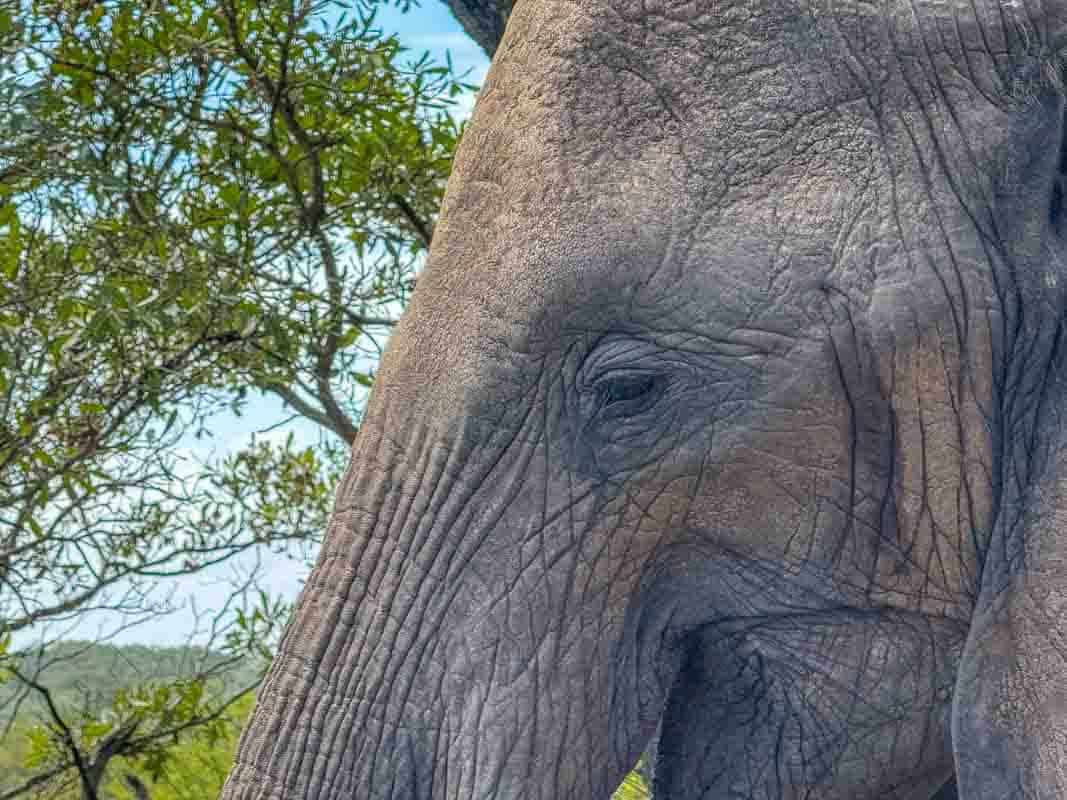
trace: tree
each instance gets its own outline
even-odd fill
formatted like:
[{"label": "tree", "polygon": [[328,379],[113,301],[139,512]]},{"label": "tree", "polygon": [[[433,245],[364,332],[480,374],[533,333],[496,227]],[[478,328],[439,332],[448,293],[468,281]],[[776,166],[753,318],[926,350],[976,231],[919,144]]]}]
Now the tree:
[{"label": "tree", "polygon": [[[460,129],[448,110],[465,89],[450,66],[410,60],[373,26],[377,0],[186,0],[146,3],[129,0],[16,0],[0,7],[0,631],[25,637],[45,625],[75,621],[93,607],[123,608],[135,621],[160,612],[159,580],[203,570],[256,547],[313,549],[328,517],[334,489],[383,340],[414,286],[414,268],[428,244]],[[180,451],[221,407],[239,410],[253,391],[271,393],[327,434],[318,448],[261,442],[228,458],[198,464]],[[121,729],[81,728],[58,706],[47,721],[52,753],[40,765],[58,780],[77,772],[89,798],[94,758],[128,755],[148,724],[142,719],[120,745],[108,738]],[[47,637],[34,654],[9,647],[5,663],[27,695],[47,696],[48,687],[21,667],[47,650]],[[266,617],[241,646],[256,651],[279,619]],[[187,721],[207,715],[194,702]]]}]

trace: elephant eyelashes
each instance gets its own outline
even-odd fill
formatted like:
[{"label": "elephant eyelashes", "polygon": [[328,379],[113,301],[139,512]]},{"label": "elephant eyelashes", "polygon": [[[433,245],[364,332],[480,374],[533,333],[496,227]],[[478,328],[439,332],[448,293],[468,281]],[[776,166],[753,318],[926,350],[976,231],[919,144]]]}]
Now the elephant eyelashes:
[{"label": "elephant eyelashes", "polygon": [[598,396],[598,414],[601,419],[622,419],[635,416],[649,410],[659,399],[663,393],[665,381],[658,376],[649,374],[632,374],[622,376],[605,378],[595,383],[595,390]]}]

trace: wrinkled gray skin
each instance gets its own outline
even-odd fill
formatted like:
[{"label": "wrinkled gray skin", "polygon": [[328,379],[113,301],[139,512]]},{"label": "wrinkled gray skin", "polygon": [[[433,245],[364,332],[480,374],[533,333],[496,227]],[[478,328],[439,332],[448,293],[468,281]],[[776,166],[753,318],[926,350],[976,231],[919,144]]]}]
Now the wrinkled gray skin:
[{"label": "wrinkled gray skin", "polygon": [[658,731],[654,787],[659,800],[703,798],[918,799],[958,794],[966,800],[1067,797],[1067,430],[1062,311],[1067,283],[1061,183],[1064,108],[1057,55],[1067,44],[1066,0],[521,0],[513,11],[456,162],[426,271],[385,358],[322,551],[243,740],[224,800],[580,800],[606,798]]}]

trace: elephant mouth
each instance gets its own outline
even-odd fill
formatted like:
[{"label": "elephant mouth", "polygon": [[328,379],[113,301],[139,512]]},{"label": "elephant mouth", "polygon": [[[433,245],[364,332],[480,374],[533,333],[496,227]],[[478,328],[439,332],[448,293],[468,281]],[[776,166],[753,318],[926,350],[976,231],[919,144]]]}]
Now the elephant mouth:
[{"label": "elephant mouth", "polygon": [[[785,797],[805,786],[812,792],[831,791],[830,786],[892,785],[897,767],[879,760],[883,757],[867,743],[914,737],[921,744],[897,753],[917,766],[909,781],[864,797],[914,797],[956,800],[950,728],[956,674],[968,627],[965,622],[883,607],[860,612],[853,606],[822,610],[722,619],[689,631],[678,650],[677,670],[658,725],[645,753],[646,768],[655,797],[726,796],[748,780],[740,766],[750,765],[752,748],[772,754],[765,766],[766,775],[786,774],[793,789],[778,787]],[[767,778],[762,790],[750,785],[743,796],[764,796],[775,781]]]}]

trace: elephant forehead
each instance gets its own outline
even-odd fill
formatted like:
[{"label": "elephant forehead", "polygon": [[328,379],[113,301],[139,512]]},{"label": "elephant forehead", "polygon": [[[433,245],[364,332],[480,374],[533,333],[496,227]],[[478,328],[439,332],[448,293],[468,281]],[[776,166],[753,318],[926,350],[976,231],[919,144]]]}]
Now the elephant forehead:
[{"label": "elephant forehead", "polygon": [[[432,253],[408,317],[406,342],[440,355],[441,370],[458,363],[470,370],[503,362],[499,352],[465,359],[466,342],[523,343],[536,319],[547,329],[576,314],[596,326],[589,309],[605,305],[632,309],[647,297],[675,299],[687,291],[706,306],[704,318],[730,329],[736,319],[800,303],[830,270],[837,286],[912,262],[900,254],[924,246],[930,258],[942,258],[923,229],[934,224],[966,242],[977,238],[968,202],[986,197],[994,174],[1020,174],[1028,165],[1005,165],[1005,155],[1035,153],[1019,130],[1048,123],[1042,113],[1026,113],[1011,96],[1022,85],[1024,96],[1043,80],[1037,34],[1032,48],[1006,50],[1025,22],[997,2],[799,2],[546,2],[518,3],[456,159]],[[469,337],[454,336],[456,314],[462,314]],[[946,313],[941,303],[930,319]]]},{"label": "elephant forehead", "polygon": [[[539,297],[574,297],[569,281],[639,278],[604,252],[620,246],[652,269],[662,261],[665,238],[692,241],[697,228],[721,243],[723,270],[736,258],[726,250],[731,241],[746,254],[757,245],[743,238],[789,239],[806,252],[833,247],[837,232],[832,224],[842,202],[858,204],[872,187],[899,193],[893,202],[913,205],[917,218],[937,203],[943,214],[956,214],[970,200],[986,197],[995,174],[1019,174],[1027,165],[1004,164],[1006,158],[1030,157],[1021,129],[1049,121],[1012,99],[1042,84],[1039,38],[1015,6],[990,0],[903,2],[709,2],[551,2],[518,4],[457,158],[429,273],[461,287],[472,280],[507,295],[507,307],[527,307]],[[1005,53],[1011,38],[1031,34],[1034,46]],[[929,164],[936,162],[957,174],[930,180]],[[534,269],[538,248],[546,255],[542,271]],[[926,194],[960,194],[935,200]]]},{"label": "elephant forehead", "polygon": [[709,0],[671,3],[623,0],[519,3],[487,84],[508,97],[514,111],[543,111],[558,118],[560,140],[590,141],[598,121],[612,124],[604,130],[619,140],[643,126],[646,133],[692,122],[707,126],[709,137],[736,144],[750,136],[750,127],[774,115],[815,113],[860,100],[875,113],[882,108],[917,108],[935,100],[954,83],[973,84],[986,98],[1005,99],[1043,78],[1054,59],[1047,34],[1036,27],[1023,0],[881,0],[877,2],[810,0]]},{"label": "elephant forehead", "polygon": [[[787,234],[791,242],[790,255],[829,250],[835,234],[828,222],[865,177],[876,135],[857,115],[805,111],[753,105],[747,96],[731,105],[721,96],[710,105],[676,112],[676,104],[662,95],[660,83],[673,77],[654,75],[648,64],[629,70],[601,49],[606,61],[559,54],[563,32],[549,34],[521,17],[510,22],[508,43],[493,66],[456,162],[424,285],[439,285],[441,297],[480,295],[466,311],[487,321],[536,313],[554,316],[590,292],[619,302],[626,289],[655,278],[668,293],[701,275],[717,282],[748,283],[756,294],[767,284],[764,271]],[[783,61],[775,67],[783,105],[789,104],[788,65]]]},{"label": "elephant forehead", "polygon": [[[834,245],[855,211],[856,187],[829,173],[771,191],[757,178],[729,204],[702,199],[707,186],[702,175],[689,172],[675,147],[648,148],[639,162],[598,174],[595,182],[537,174],[536,181],[557,191],[553,204],[505,200],[490,184],[481,184],[463,205],[453,205],[435,233],[434,251],[407,318],[413,349],[440,354],[441,369],[467,371],[457,385],[484,385],[487,371],[509,371],[515,355],[567,347],[574,336],[616,329],[675,329],[707,334],[719,340],[746,338],[753,327],[794,337],[805,320],[795,314],[798,304],[820,302],[819,282],[835,265]],[[456,337],[454,320],[461,314],[465,336]]]},{"label": "elephant forehead", "polygon": [[[791,150],[810,155],[816,145],[832,151],[841,171],[860,172],[865,152],[852,153],[835,129],[865,127],[883,136],[882,119],[895,115],[927,116],[931,125],[946,124],[937,109],[952,109],[947,124],[971,127],[974,159],[1001,152],[1018,125],[1035,114],[1012,113],[1045,88],[1054,72],[1052,52],[1027,16],[1025,3],[1002,0],[892,0],[885,2],[826,2],[822,0],[637,2],[519,3],[492,68],[467,136],[477,144],[466,149],[478,159],[464,168],[467,179],[529,190],[531,202],[554,205],[560,188],[541,178],[557,170],[571,191],[579,189],[583,169],[610,171],[613,165],[640,162],[650,150],[677,142],[689,167],[737,184],[790,160]],[[816,168],[818,162],[808,156],[806,168]]]}]

